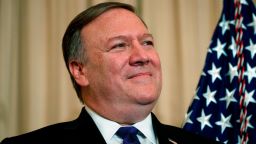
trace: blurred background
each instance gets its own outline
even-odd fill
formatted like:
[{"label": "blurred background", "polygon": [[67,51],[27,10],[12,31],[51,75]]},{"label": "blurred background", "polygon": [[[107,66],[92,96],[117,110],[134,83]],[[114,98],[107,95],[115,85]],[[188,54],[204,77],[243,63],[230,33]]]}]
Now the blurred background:
[{"label": "blurred background", "polygon": [[[78,13],[95,4],[107,0],[0,0],[0,141],[5,137],[24,133],[30,131],[52,124],[75,119],[80,112],[82,105],[79,101],[72,87],[71,82],[62,57],[61,44],[62,37],[66,28],[69,23]],[[203,67],[208,46],[210,43],[213,32],[219,19],[222,8],[222,0],[120,0],[118,1],[129,3],[136,7],[140,16],[144,19],[155,39],[156,43],[156,47],[161,59],[163,74],[163,87],[161,96],[154,110],[154,112],[163,123],[181,127],[183,121],[187,110],[193,98],[200,76]]]}]

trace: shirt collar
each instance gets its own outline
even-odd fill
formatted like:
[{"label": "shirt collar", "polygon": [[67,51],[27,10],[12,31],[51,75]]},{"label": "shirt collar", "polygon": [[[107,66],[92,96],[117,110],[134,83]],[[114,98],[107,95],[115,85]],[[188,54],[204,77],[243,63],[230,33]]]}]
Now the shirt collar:
[{"label": "shirt collar", "polygon": [[150,140],[150,142],[152,142],[154,144],[156,143],[156,135],[155,137],[152,121],[152,119],[151,112],[145,119],[139,122],[134,124],[133,126],[137,128],[141,133],[143,133],[146,138]]},{"label": "shirt collar", "polygon": [[94,121],[99,130],[103,136],[106,142],[108,143],[112,137],[120,127],[121,126],[117,123],[104,118],[96,113],[88,107],[86,105],[85,108]]},{"label": "shirt collar", "polygon": [[[112,137],[121,126],[121,125],[113,121],[106,119],[99,115],[87,106],[85,104],[85,108],[94,121],[99,130],[103,136],[106,142],[108,143]],[[150,140],[153,144],[156,143],[156,137],[154,133],[151,114],[149,114],[145,119],[139,122],[134,124],[133,126],[137,128],[142,134]]]}]

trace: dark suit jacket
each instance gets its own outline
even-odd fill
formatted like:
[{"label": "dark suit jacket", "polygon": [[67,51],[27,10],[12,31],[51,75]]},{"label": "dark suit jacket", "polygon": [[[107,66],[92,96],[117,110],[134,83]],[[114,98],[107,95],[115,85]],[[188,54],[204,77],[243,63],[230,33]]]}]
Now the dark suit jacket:
[{"label": "dark suit jacket", "polygon": [[[48,126],[32,132],[17,136],[9,138],[4,139],[0,144],[85,144],[89,143],[98,144],[105,144],[104,139],[93,120],[84,108],[83,108],[79,116],[76,120],[68,122],[60,123]],[[158,138],[160,144],[171,144],[170,140],[174,141],[179,144],[191,144],[202,143],[207,144],[216,143],[208,140],[197,135],[192,134],[185,131],[179,128],[162,124],[158,121],[156,117],[152,113],[152,118],[154,130]]]}]

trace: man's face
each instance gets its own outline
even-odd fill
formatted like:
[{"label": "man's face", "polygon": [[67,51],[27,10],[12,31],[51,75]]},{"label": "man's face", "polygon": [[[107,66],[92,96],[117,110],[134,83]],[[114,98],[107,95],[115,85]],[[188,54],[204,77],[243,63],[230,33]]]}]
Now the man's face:
[{"label": "man's face", "polygon": [[84,99],[85,103],[94,109],[101,106],[108,108],[124,111],[130,109],[141,107],[147,107],[148,110],[151,111],[160,94],[162,81],[161,74],[161,67],[159,57],[154,46],[153,37],[139,18],[131,12],[120,8],[110,10],[101,15],[82,29],[81,35],[86,49],[88,59],[84,69],[89,84],[86,89],[88,92]]}]

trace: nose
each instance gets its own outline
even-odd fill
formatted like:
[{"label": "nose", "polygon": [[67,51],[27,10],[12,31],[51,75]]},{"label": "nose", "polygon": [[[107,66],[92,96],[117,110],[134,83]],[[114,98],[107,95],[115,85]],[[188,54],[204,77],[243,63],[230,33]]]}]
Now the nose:
[{"label": "nose", "polygon": [[131,49],[131,53],[130,57],[129,64],[133,66],[143,66],[149,63],[150,61],[150,59],[148,53],[149,53],[147,49],[142,45],[138,42],[134,42],[132,47]]}]

